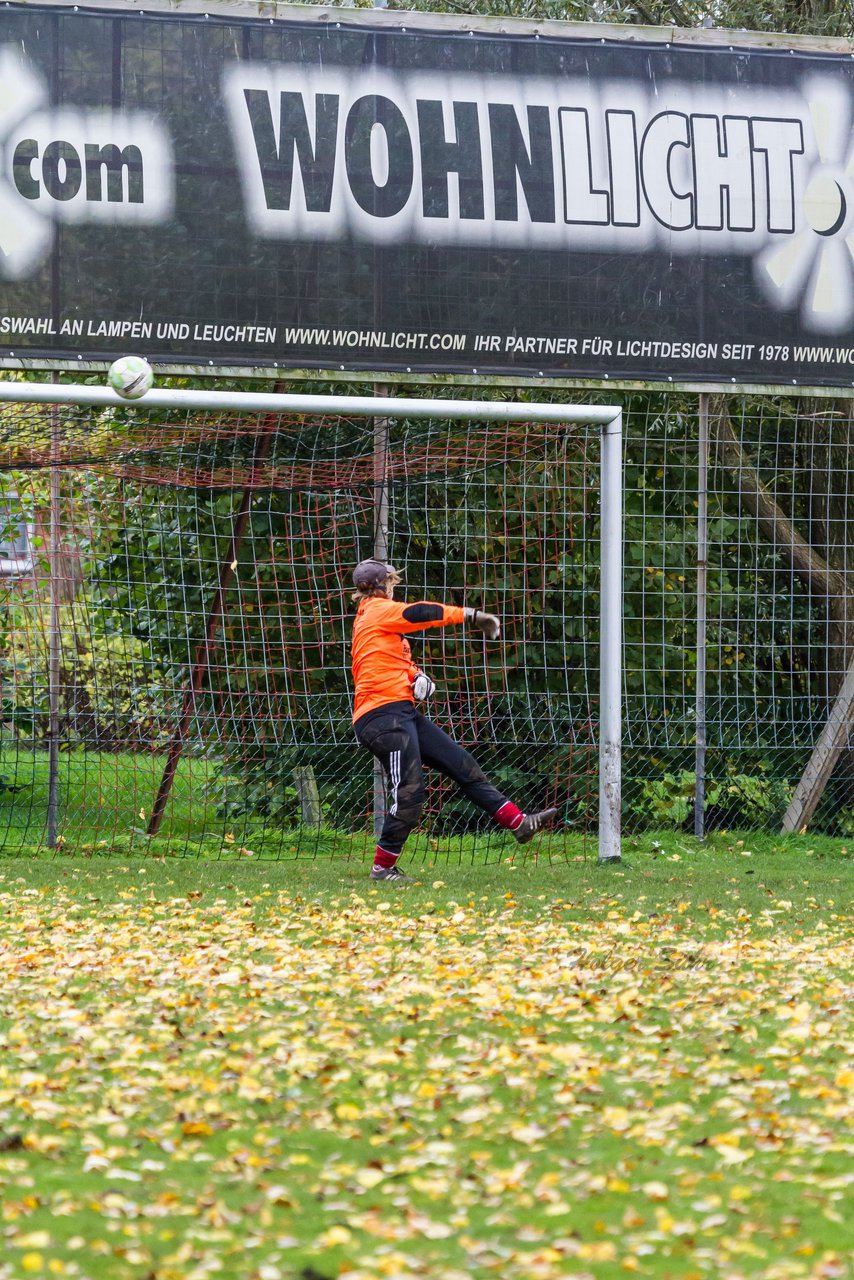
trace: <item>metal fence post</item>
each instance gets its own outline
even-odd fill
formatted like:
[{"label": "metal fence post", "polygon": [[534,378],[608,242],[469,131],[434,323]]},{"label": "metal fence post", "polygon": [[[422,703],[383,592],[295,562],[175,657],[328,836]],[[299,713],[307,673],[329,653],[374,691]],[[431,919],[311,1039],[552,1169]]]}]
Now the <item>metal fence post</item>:
[{"label": "metal fence post", "polygon": [[[48,788],[46,843],[48,848],[56,850],[58,843],[58,772],[59,750],[59,697],[61,652],[59,606],[60,532],[60,412],[58,404],[51,404],[50,409],[51,452],[50,487],[48,672],[49,699]],[[51,379],[55,385],[59,383],[59,373],[54,372]]]},{"label": "metal fence post", "polygon": [[[388,489],[389,435],[389,417],[374,417],[373,424],[374,521],[372,555],[377,560],[388,561],[388,530],[389,512]],[[386,807],[386,786],[382,765],[376,758],[373,765],[373,826],[375,836],[379,836],[384,822]],[[374,384],[374,394],[379,397],[388,395],[387,388],[381,384]]]},{"label": "metal fence post", "polygon": [[694,833],[698,839],[705,839],[705,777],[707,734],[706,711],[707,634],[708,540],[708,476],[709,454],[709,397],[707,393],[700,393],[698,402],[697,569],[697,614],[695,716],[695,778]]}]

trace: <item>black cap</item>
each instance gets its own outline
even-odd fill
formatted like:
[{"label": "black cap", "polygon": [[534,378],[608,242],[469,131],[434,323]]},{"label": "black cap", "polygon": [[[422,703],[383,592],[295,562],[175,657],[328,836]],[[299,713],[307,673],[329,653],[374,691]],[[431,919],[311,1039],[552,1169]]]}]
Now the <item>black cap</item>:
[{"label": "black cap", "polygon": [[392,564],[371,558],[359,562],[353,572],[353,581],[355,586],[360,589],[375,588],[383,587],[390,576],[398,573]]}]

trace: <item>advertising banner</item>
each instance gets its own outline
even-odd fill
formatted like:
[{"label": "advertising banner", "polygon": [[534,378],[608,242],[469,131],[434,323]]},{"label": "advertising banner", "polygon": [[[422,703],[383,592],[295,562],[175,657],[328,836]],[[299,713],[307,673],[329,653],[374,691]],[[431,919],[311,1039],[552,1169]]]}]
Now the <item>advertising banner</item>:
[{"label": "advertising banner", "polygon": [[309,9],[285,21],[27,6],[0,9],[0,357],[109,359],[129,352],[172,364],[481,375],[854,386],[854,61],[849,53],[686,44],[601,39],[445,29],[438,15],[403,29],[380,20],[322,21]]}]

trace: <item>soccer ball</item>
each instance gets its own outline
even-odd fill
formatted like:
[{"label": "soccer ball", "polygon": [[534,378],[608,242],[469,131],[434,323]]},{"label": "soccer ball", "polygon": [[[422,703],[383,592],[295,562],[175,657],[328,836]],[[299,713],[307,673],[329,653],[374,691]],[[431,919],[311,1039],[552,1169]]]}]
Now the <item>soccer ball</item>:
[{"label": "soccer ball", "polygon": [[138,399],[151,389],[154,379],[154,375],[151,365],[141,356],[126,356],[114,361],[108,372],[108,384],[121,397],[129,399]]}]

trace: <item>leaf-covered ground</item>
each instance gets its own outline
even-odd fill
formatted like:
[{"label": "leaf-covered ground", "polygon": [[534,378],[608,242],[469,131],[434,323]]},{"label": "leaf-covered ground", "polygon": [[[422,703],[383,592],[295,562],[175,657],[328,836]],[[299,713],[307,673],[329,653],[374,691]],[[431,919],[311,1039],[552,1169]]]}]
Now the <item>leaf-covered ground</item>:
[{"label": "leaf-covered ground", "polygon": [[790,848],[760,855],[738,844],[695,852],[638,851],[631,873],[589,866],[421,869],[421,883],[405,890],[371,886],[358,866],[6,862],[0,871],[0,1277],[59,1276],[146,1280],[432,1277],[443,1280],[643,1276],[830,1280],[851,1275],[854,1189],[851,860]]}]

